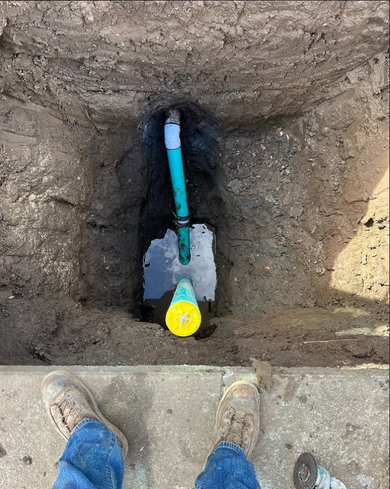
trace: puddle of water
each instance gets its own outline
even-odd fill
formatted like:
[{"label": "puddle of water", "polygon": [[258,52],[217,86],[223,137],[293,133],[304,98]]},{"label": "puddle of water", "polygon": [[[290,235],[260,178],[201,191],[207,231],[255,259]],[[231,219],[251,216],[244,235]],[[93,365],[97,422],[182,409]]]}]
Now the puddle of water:
[{"label": "puddle of water", "polygon": [[210,320],[215,314],[215,294],[217,281],[214,257],[215,241],[214,232],[205,224],[196,224],[191,227],[190,237],[191,241],[191,262],[187,265],[181,265],[178,256],[178,246],[176,233],[168,229],[163,239],[157,239],[153,240],[144,258],[144,305],[148,310],[147,319],[165,326],[165,316],[173,296],[178,277],[183,274],[188,274],[193,278],[194,288],[202,318],[202,326],[207,326]]}]

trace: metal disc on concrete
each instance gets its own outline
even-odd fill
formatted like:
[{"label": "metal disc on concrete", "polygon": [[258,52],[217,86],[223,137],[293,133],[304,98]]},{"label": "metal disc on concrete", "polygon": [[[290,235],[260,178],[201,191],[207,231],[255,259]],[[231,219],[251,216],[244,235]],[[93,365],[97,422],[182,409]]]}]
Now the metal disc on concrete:
[{"label": "metal disc on concrete", "polygon": [[295,465],[293,478],[294,480],[294,484],[296,489],[314,489],[317,480],[318,468],[317,463],[313,455],[309,453],[302,453],[298,459]]}]

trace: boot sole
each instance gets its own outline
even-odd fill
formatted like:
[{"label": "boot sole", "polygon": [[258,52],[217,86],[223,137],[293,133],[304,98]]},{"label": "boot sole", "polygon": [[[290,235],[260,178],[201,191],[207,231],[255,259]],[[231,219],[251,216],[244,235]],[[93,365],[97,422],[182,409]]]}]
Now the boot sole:
[{"label": "boot sole", "polygon": [[[97,404],[93,395],[86,385],[74,375],[72,373],[64,371],[55,371],[48,374],[43,380],[41,386],[41,391],[43,394],[43,386],[46,381],[52,376],[59,374],[70,379],[74,383],[81,388],[86,390],[92,402],[95,413],[96,412],[97,416],[102,423],[105,424],[110,431],[115,434],[122,447],[123,458],[125,459],[127,455],[129,447],[127,439],[125,435],[115,426],[106,419],[101,412]],[[61,434],[63,438],[68,439],[59,429],[53,419],[47,405],[47,411],[51,420],[57,431],[57,432]]]}]

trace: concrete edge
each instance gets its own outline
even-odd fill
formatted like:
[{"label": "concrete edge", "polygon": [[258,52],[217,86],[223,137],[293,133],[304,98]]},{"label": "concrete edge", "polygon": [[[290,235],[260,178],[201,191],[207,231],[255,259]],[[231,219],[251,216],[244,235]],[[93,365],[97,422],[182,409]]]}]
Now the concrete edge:
[{"label": "concrete edge", "polygon": [[[62,370],[75,372],[92,373],[97,372],[110,373],[141,373],[166,374],[173,373],[177,375],[202,374],[209,373],[220,374],[228,379],[229,377],[248,378],[256,379],[256,375],[253,367],[227,366],[223,367],[202,365],[140,365],[133,366],[131,365],[117,366],[87,366],[81,365],[63,366],[59,365],[37,366],[13,365],[0,365],[0,375],[9,374],[22,373],[37,374],[41,375],[56,370]],[[289,368],[281,367],[272,367],[272,375],[295,375],[299,374],[312,375],[332,375],[339,374],[343,376],[348,375],[353,375],[357,372],[369,375],[373,373],[389,373],[389,365],[370,365],[365,368],[345,367],[341,368],[333,367],[293,367]]]}]

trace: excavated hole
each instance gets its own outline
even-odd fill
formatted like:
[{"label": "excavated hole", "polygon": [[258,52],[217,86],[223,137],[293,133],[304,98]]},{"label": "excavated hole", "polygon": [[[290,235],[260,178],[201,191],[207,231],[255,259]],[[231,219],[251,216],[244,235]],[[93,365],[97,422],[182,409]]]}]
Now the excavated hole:
[{"label": "excavated hole", "polygon": [[[163,123],[168,106],[158,109],[150,102],[152,113],[141,122],[132,113],[114,120],[101,113],[98,126],[64,120],[65,114],[39,105],[40,98],[29,103],[4,94],[4,108],[0,107],[2,130],[0,181],[1,185],[0,256],[0,362],[14,364],[170,364],[247,365],[252,356],[279,365],[349,365],[388,362],[387,308],[386,239],[388,235],[388,205],[386,201],[387,135],[386,117],[379,109],[381,97],[366,98],[371,82],[363,73],[339,80],[342,92],[310,111],[290,117],[266,119],[259,109],[257,122],[247,117],[241,101],[232,98],[229,114],[220,107],[223,95],[215,95],[215,118],[194,103],[176,103],[182,114],[182,140],[190,208],[194,224],[210,226],[215,235],[215,264],[219,278],[212,318],[195,338],[178,338],[160,327],[164,320],[149,316],[150,308],[145,307],[143,261],[151,242],[174,230],[172,193],[163,138]],[[388,88],[385,82],[374,89],[386,100]],[[380,71],[384,59],[369,66]],[[371,106],[374,116],[365,118]]]}]

